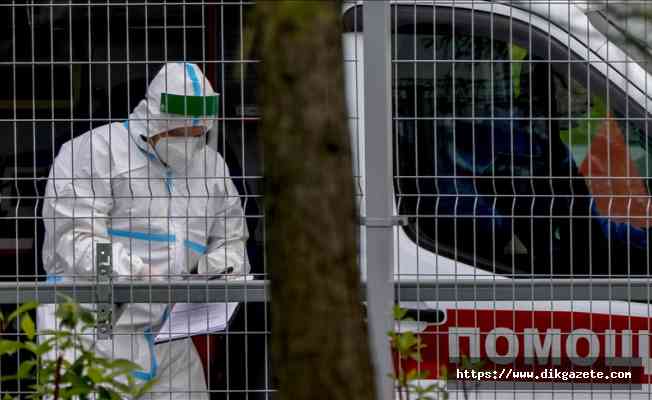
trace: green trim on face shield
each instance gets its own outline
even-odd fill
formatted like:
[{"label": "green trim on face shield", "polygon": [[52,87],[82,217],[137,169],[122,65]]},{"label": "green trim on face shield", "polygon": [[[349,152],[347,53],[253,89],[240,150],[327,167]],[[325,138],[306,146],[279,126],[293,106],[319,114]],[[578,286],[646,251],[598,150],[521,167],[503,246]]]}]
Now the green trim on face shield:
[{"label": "green trim on face shield", "polygon": [[216,116],[218,112],[219,102],[219,95],[207,96],[187,96],[165,93],[161,93],[160,111],[162,112],[192,117],[211,116]]}]

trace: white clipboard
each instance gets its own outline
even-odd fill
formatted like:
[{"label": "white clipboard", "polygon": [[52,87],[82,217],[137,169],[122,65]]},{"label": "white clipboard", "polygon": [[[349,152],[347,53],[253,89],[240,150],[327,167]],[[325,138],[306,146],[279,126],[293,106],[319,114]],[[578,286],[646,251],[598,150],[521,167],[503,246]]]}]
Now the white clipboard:
[{"label": "white clipboard", "polygon": [[155,339],[155,343],[159,343],[192,336],[215,332],[224,330],[233,316],[239,304],[238,302],[231,302],[227,303],[175,303],[167,319],[161,328]]}]

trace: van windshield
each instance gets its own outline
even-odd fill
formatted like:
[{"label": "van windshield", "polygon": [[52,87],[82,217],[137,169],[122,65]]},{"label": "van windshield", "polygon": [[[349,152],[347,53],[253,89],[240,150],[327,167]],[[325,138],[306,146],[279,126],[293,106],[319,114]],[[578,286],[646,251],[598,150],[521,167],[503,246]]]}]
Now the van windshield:
[{"label": "van windshield", "polygon": [[[513,19],[494,14],[442,7],[408,5],[392,7],[392,59],[395,193],[399,213],[410,218],[405,231],[419,246],[462,262],[497,273],[528,276],[535,274],[568,276],[623,275],[645,275],[649,274],[648,229],[652,224],[649,200],[652,187],[647,114],[596,68],[596,61],[587,62],[542,31]],[[361,14],[348,20],[361,28]]]}]

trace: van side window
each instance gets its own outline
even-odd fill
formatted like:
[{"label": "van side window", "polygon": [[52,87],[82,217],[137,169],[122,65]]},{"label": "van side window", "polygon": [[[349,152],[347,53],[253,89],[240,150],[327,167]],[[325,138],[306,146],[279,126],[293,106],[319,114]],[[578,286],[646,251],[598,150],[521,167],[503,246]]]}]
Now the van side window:
[{"label": "van side window", "polygon": [[471,265],[502,274],[591,275],[647,274],[647,229],[649,225],[650,159],[645,112],[595,68],[546,33],[524,23],[495,14],[442,7],[408,5],[393,7],[393,101],[395,190],[398,212],[409,217],[406,234],[424,248]]}]

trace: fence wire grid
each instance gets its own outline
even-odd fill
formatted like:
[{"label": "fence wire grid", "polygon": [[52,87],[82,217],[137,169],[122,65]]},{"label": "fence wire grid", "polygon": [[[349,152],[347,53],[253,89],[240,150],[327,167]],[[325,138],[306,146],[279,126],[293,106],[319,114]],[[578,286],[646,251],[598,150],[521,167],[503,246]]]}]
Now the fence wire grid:
[{"label": "fence wire grid", "polygon": [[[361,219],[359,260],[366,301],[380,399],[402,398],[387,373],[418,370],[417,385],[443,384],[450,399],[652,398],[650,279],[652,156],[649,140],[650,20],[652,9],[647,1],[572,1],[398,0],[389,2],[342,1],[343,62],[356,187]],[[256,98],[256,77],[261,61],[244,53],[254,1],[112,1],[14,0],[0,5],[0,129],[5,133],[0,152],[0,306],[5,315],[32,298],[43,303],[34,313],[39,331],[58,326],[52,315],[63,293],[94,309],[109,303],[109,339],[93,336],[99,353],[140,363],[139,380],[158,378],[151,399],[271,399],[276,391],[270,362],[268,300],[262,184],[264,173],[257,129],[260,111]],[[386,328],[415,332],[423,345],[416,359],[405,360],[390,351]],[[630,373],[628,380],[542,378],[542,372],[554,369],[567,373],[592,371]],[[28,396],[33,379],[0,383],[0,395]],[[12,375],[29,354],[21,352],[0,359],[0,376]],[[389,308],[396,301],[413,320],[393,324]],[[461,379],[460,370],[497,372],[485,380]],[[23,340],[16,323],[0,332],[1,338]],[[535,372],[539,378],[516,379],[518,371]],[[99,243],[111,245],[102,257],[95,253]],[[100,268],[110,254],[109,272]],[[165,139],[151,138],[173,130]]]}]

